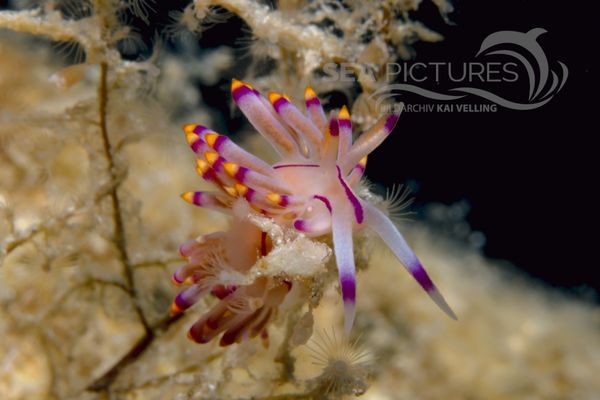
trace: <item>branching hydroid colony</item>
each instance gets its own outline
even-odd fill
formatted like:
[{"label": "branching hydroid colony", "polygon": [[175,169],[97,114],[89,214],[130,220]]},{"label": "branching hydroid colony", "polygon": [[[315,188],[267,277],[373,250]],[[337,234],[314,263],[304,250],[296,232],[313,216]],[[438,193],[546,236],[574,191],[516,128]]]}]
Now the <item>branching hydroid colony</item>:
[{"label": "branching hydroid colony", "polygon": [[[397,113],[386,115],[353,142],[351,117],[346,107],[327,118],[319,100],[311,87],[305,90],[306,115],[293,105],[287,96],[271,91],[266,98],[249,84],[234,80],[230,89],[235,102],[259,133],[268,140],[280,156],[280,160],[271,166],[237,146],[229,139],[201,125],[185,125],[184,130],[189,144],[198,157],[197,166],[198,174],[221,190],[214,192],[187,192],[182,197],[192,204],[233,214],[235,219],[228,233],[213,233],[184,245],[180,253],[190,261],[173,275],[173,281],[179,284],[187,282],[192,285],[180,293],[173,303],[172,310],[177,313],[190,307],[207,291],[213,290],[222,301],[191,327],[189,337],[204,344],[223,331],[222,345],[239,342],[264,332],[266,324],[286,295],[296,283],[290,279],[269,283],[262,278],[248,285],[240,285],[241,280],[232,277],[245,272],[258,261],[258,257],[267,255],[271,247],[260,230],[246,227],[247,213],[252,211],[272,219],[282,227],[292,228],[311,237],[319,237],[331,233],[344,306],[345,332],[350,333],[355,316],[356,278],[353,245],[353,232],[364,227],[374,230],[441,309],[454,319],[455,315],[434,285],[416,256],[389,218],[376,207],[355,194],[366,167],[367,157],[392,132],[399,118]],[[232,302],[255,305],[234,311],[228,304]],[[219,257],[214,257],[216,247]]]}]

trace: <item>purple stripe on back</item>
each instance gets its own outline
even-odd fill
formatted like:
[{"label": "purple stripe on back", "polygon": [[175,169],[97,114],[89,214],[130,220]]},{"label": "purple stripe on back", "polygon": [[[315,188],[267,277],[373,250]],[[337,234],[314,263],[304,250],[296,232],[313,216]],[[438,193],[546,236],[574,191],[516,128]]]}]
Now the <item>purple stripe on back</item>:
[{"label": "purple stripe on back", "polygon": [[421,285],[424,290],[428,292],[435,289],[435,287],[432,281],[423,267],[419,261],[417,261],[415,266],[410,268],[412,274],[416,281]]},{"label": "purple stripe on back", "polygon": [[340,275],[340,284],[342,292],[342,297],[344,302],[355,302],[356,296],[356,282],[354,277],[349,275]]},{"label": "purple stripe on back", "polygon": [[355,216],[357,223],[361,224],[364,219],[364,212],[359,200],[348,186],[341,176],[341,172],[340,167],[336,165],[338,175],[338,179],[344,188],[346,194],[348,199],[351,203],[354,209]]},{"label": "purple stripe on back", "polygon": [[321,201],[325,204],[327,208],[330,213],[332,212],[332,209],[331,204],[328,198],[324,196],[318,195],[314,195],[313,198],[314,198]]},{"label": "purple stripe on back", "polygon": [[273,166],[273,169],[287,168],[294,167],[319,167],[319,165],[317,164],[279,164],[281,165],[277,165]]},{"label": "purple stripe on back", "polygon": [[242,97],[248,94],[255,94],[253,90],[243,84],[232,91],[232,95],[234,100],[237,104]]},{"label": "purple stripe on back", "polygon": [[390,132],[393,130],[399,118],[399,115],[394,113],[387,117],[385,124],[385,129]]}]

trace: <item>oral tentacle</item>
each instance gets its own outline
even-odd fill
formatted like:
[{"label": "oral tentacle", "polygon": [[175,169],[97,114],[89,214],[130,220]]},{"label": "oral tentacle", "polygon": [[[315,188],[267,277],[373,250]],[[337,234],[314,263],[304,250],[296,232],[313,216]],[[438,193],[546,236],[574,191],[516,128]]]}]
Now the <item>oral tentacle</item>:
[{"label": "oral tentacle", "polygon": [[232,95],[235,102],[250,122],[270,143],[282,157],[289,157],[296,158],[300,156],[300,150],[296,142],[286,129],[265,105],[260,98],[261,95],[250,85],[234,79],[231,86]]},{"label": "oral tentacle", "polygon": [[280,115],[285,123],[299,135],[304,141],[308,148],[309,154],[309,158],[314,159],[318,157],[320,146],[323,136],[320,130],[311,120],[306,117],[284,96],[278,93],[270,92],[268,95],[269,100],[276,113]]},{"label": "oral tentacle", "polygon": [[353,325],[356,311],[356,282],[352,232],[353,221],[351,208],[346,205],[337,203],[333,205],[332,224],[333,241],[335,257],[339,275],[339,280],[344,308],[344,331],[349,334]]},{"label": "oral tentacle", "polygon": [[344,172],[350,171],[354,166],[358,164],[361,159],[369,154],[382,143],[393,130],[398,120],[400,114],[395,112],[382,117],[373,127],[372,127],[358,137],[342,161],[341,167]]},{"label": "oral tentacle", "polygon": [[366,224],[380,236],[397,258],[437,305],[443,311],[451,318],[456,320],[457,317],[428,275],[418,259],[403,237],[390,220],[378,209],[374,206],[366,202],[363,202],[365,213]]},{"label": "oral tentacle", "polygon": [[319,130],[324,133],[327,127],[327,119],[323,108],[320,101],[312,88],[309,85],[305,90],[304,96],[308,117]]}]

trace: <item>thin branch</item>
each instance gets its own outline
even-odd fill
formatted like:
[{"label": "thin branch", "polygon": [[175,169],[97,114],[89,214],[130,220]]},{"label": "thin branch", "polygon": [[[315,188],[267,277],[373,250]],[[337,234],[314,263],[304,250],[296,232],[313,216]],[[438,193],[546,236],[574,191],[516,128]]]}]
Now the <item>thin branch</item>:
[{"label": "thin branch", "polygon": [[194,373],[201,370],[201,368],[212,361],[216,358],[220,356],[220,354],[206,360],[200,365],[191,365],[177,371],[169,374],[156,377],[137,386],[122,388],[117,388],[113,389],[113,393],[130,393],[137,390],[153,387],[163,384],[172,379],[184,374]]},{"label": "thin branch", "polygon": [[34,225],[23,234],[21,236],[7,242],[0,249],[0,258],[9,254],[17,248],[27,243],[31,240],[38,234],[44,232],[57,225],[63,223],[68,219],[77,213],[83,211],[88,206],[86,205],[79,207],[70,207],[61,214]]},{"label": "thin branch", "polygon": [[[151,329],[145,316],[139,304],[139,298],[133,275],[133,267],[127,251],[126,235],[120,199],[118,192],[119,185],[113,185],[108,192],[112,203],[114,225],[114,240],[119,256],[124,268],[124,277],[134,299],[134,307],[140,318],[147,336],[152,334]],[[105,61],[100,64],[100,75],[98,87],[98,96],[100,128],[104,151],[108,166],[108,172],[112,181],[118,181],[120,174],[118,174],[112,147],[108,133],[107,122],[108,87],[107,85],[108,65]]]}]

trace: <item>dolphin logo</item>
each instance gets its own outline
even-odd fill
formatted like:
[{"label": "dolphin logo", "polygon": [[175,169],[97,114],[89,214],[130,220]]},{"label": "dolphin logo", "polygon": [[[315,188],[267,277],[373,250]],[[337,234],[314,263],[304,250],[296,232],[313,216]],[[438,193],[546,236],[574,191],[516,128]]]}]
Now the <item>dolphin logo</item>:
[{"label": "dolphin logo", "polygon": [[[527,74],[529,86],[528,102],[524,103],[515,102],[483,89],[472,87],[457,87],[449,89],[449,93],[439,93],[409,84],[394,84],[381,87],[369,96],[379,105],[391,97],[406,92],[410,92],[428,98],[440,101],[448,101],[460,99],[470,95],[474,95],[510,109],[519,110],[528,110],[540,107],[552,99],[563,87],[568,77],[568,70],[565,64],[559,61],[560,70],[558,74],[551,69],[545,52],[537,41],[538,37],[547,31],[542,28],[535,28],[525,33],[516,31],[501,31],[490,34],[482,42],[476,57],[482,57],[492,55],[499,55],[511,57],[523,66]],[[502,45],[509,45],[509,49],[502,49]],[[523,51],[513,50],[516,47]],[[532,65],[531,60],[535,61]]]},{"label": "dolphin logo", "polygon": [[[523,65],[527,72],[530,84],[529,91],[529,101],[540,100],[558,93],[564,85],[568,76],[568,69],[562,62],[558,61],[558,63],[562,69],[560,81],[556,73],[550,70],[548,60],[544,51],[537,41],[538,36],[548,31],[542,28],[535,28],[526,33],[514,31],[500,31],[491,34],[484,39],[476,56],[484,54],[490,55],[494,54],[511,56]],[[528,59],[521,54],[513,50],[506,49],[502,50],[487,51],[492,48],[507,43],[516,45],[528,51],[533,57],[537,64],[535,69]],[[550,71],[552,73],[552,82],[548,90],[542,94],[541,92],[547,85]]]}]

